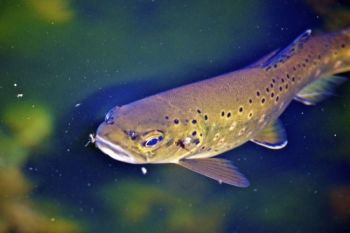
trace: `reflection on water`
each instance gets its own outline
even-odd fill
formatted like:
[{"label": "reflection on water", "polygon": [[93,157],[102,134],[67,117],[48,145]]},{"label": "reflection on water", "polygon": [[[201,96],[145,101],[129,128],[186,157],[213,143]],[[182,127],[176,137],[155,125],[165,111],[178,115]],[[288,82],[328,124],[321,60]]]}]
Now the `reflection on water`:
[{"label": "reflection on water", "polygon": [[121,105],[154,93],[239,68],[275,49],[287,45],[294,37],[307,28],[334,30],[348,25],[349,7],[337,1],[271,1],[267,3],[260,1],[204,1],[200,0],[182,1],[84,1],[80,0],[28,1],[13,0],[0,2],[0,143],[0,232],[202,232],[345,232],[350,226],[349,186],[350,146],[348,138],[350,131],[350,85],[344,84],[336,96],[311,109],[294,102],[282,117],[288,133],[289,145],[282,151],[271,151],[249,144],[223,155],[234,162],[253,182],[249,189],[239,189],[223,185],[172,165],[147,165],[147,173],[143,174],[140,166],[120,163],[104,155],[92,146],[85,147],[89,133],[93,132],[108,110],[115,105]]}]

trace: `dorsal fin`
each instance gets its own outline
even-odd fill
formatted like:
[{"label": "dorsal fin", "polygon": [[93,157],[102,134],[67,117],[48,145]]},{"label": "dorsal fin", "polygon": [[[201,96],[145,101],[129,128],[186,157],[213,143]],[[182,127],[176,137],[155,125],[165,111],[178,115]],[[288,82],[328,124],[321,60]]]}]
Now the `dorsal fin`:
[{"label": "dorsal fin", "polygon": [[264,65],[264,64],[278,53],[279,49],[277,49],[273,51],[264,56],[252,64],[250,64],[250,65],[246,67],[248,68],[255,67],[260,67]]},{"label": "dorsal fin", "polygon": [[233,164],[229,161],[224,159],[212,158],[208,158],[204,159],[189,159],[179,160],[178,164],[186,168],[203,175],[218,181],[218,182],[233,185],[239,187],[248,187],[249,183],[248,179],[243,176]]},{"label": "dorsal fin", "polygon": [[271,69],[272,67],[277,65],[278,63],[282,63],[288,59],[304,46],[305,42],[310,38],[312,30],[308,29],[294,40],[290,45],[281,51],[277,54],[266,61],[263,65],[263,67],[267,70]]},{"label": "dorsal fin", "polygon": [[288,142],[287,139],[286,133],[284,128],[279,120],[277,120],[266,127],[255,137],[251,140],[252,142],[270,149],[281,149],[286,146]]}]

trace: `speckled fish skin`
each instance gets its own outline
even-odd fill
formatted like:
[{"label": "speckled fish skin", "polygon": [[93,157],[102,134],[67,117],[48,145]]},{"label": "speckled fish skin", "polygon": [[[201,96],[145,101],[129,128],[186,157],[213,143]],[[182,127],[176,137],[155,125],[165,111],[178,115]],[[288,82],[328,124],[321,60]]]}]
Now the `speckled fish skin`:
[{"label": "speckled fish skin", "polygon": [[[309,98],[307,93],[298,98],[298,94],[309,85],[325,77],[350,70],[350,29],[339,32],[317,36],[312,36],[310,30],[306,31],[284,50],[271,54],[250,66],[237,71],[163,92],[120,107],[113,108],[106,116],[106,121],[99,126],[96,136],[96,144],[101,150],[117,160],[135,164],[148,163],[177,163],[184,166],[181,162],[188,160],[199,160],[213,157],[260,137],[263,131],[276,121],[293,99],[297,99],[303,102],[302,98]],[[287,139],[278,139],[272,143],[280,142],[282,144],[269,148],[278,149],[284,147]],[[222,178],[216,178],[190,167],[190,169],[220,181]],[[237,182],[230,183],[224,180],[224,182],[238,186],[248,186]],[[257,143],[269,147],[268,142]],[[306,99],[304,103],[313,104]]]}]

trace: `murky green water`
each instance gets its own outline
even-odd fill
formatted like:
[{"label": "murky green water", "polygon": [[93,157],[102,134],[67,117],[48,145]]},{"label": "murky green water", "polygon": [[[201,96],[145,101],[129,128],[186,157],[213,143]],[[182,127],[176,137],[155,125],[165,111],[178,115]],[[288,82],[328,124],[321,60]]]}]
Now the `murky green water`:
[{"label": "murky green water", "polygon": [[151,94],[234,70],[247,65],[271,51],[286,46],[298,35],[307,28],[325,32],[350,26],[350,8],[345,1],[260,1],[256,0],[240,1],[167,1],[155,0],[135,1],[5,0],[0,3],[0,233],[21,232],[27,233],[54,232],[187,232],[191,233],[222,232],[259,233],[302,232],[311,233],[348,232],[350,227],[350,84],[346,83],[338,89],[337,95],[315,107],[307,107],[294,102],[282,116],[289,138],[289,147],[278,151],[271,151],[249,143],[222,156],[233,161],[251,179],[251,187],[243,189],[223,185],[172,165],[147,165],[145,175],[140,166],[126,164],[113,160],[92,146],[85,146],[89,133],[93,132],[111,107],[128,103]]}]

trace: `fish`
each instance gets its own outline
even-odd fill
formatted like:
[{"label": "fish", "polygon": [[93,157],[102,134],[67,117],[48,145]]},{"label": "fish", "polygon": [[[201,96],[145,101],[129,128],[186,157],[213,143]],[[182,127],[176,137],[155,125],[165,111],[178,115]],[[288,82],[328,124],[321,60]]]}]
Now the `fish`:
[{"label": "fish", "polygon": [[193,171],[222,183],[244,188],[250,185],[249,181],[230,160],[216,157],[221,154],[238,147],[248,142],[252,142],[263,147],[276,150],[284,148],[288,143],[286,131],[279,117],[293,100],[298,101],[306,105],[315,105],[326,98],[333,95],[336,87],[346,80],[337,74],[350,71],[350,28],[339,31],[317,35],[313,35],[310,29],[305,31],[284,49],[276,50],[258,60],[254,63],[235,71],[197,82],[174,88],[136,101],[125,105],[113,107],[106,115],[104,120],[99,126],[92,140],[97,148],[114,159],[122,162],[134,164],[175,164]]}]

